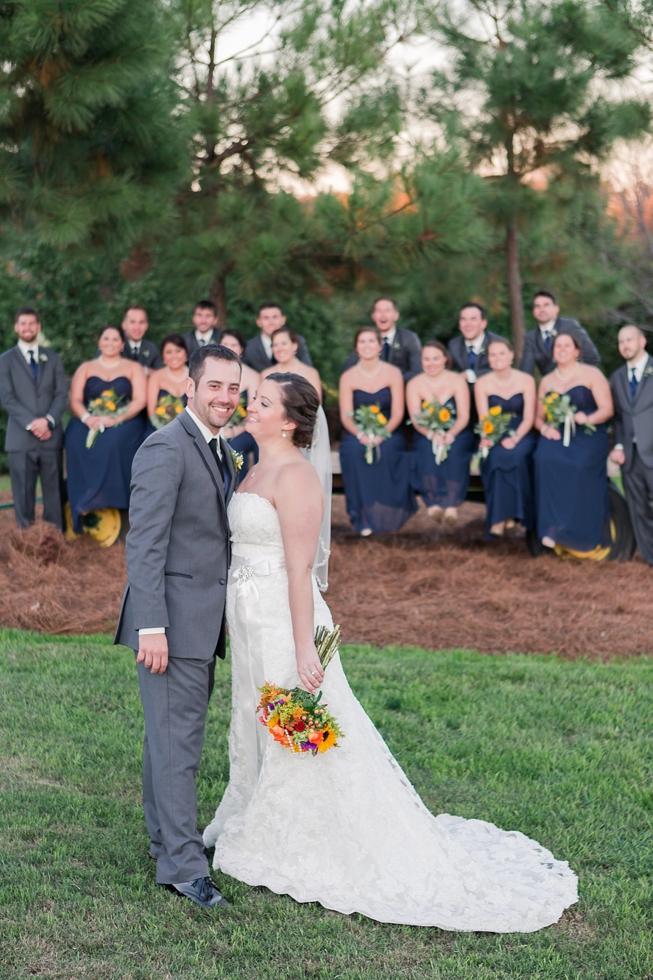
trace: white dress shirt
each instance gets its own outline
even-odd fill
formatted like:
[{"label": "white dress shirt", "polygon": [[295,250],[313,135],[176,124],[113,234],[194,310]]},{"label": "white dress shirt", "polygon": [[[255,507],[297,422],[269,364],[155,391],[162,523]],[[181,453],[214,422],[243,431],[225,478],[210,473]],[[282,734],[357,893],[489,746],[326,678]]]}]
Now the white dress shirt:
[{"label": "white dress shirt", "polygon": [[128,339],[127,341],[130,351],[132,355],[135,353],[140,354],[141,345],[141,341],[135,342]]},{"label": "white dress shirt", "polygon": [[396,327],[390,331],[386,334],[382,334],[382,342],[387,342],[391,350],[392,348],[396,334]]},{"label": "white dress shirt", "polygon": [[551,320],[545,324],[540,324],[539,327],[541,334],[542,340],[546,342],[547,336],[553,336],[552,332],[555,326],[555,320]]},{"label": "white dress shirt", "polygon": [[[31,344],[28,344],[19,339],[17,345],[22,354],[26,362],[30,367],[30,352],[32,352],[37,366],[39,362],[39,350],[37,341]],[[47,414],[44,416],[47,420],[52,430],[55,427],[56,423],[54,418],[51,415]],[[26,431],[31,431],[31,422],[30,425],[26,426]]]},{"label": "white dress shirt", "polygon": [[[645,351],[633,365],[629,362],[626,363],[627,371],[627,379],[629,383],[631,381],[633,369],[634,370],[636,381],[640,384],[648,361],[649,355]],[[614,450],[623,450],[623,444],[619,443],[614,446]],[[633,438],[633,442],[635,443],[637,439]]]},{"label": "white dress shirt", "polygon": [[261,340],[265,351],[268,358],[273,360],[272,345],[272,338],[261,331]]},{"label": "white dress shirt", "polygon": [[[221,460],[223,455],[220,443],[219,432],[216,436],[187,406],[185,410],[197,426],[201,434],[208,444],[212,440],[216,439],[217,452]],[[153,627],[151,628],[142,628],[138,630],[138,636],[165,633],[165,627]]]},{"label": "white dress shirt", "polygon": [[195,336],[199,346],[203,346],[208,343],[213,332],[213,328],[210,328],[209,330],[203,333],[196,329],[195,332]]},{"label": "white dress shirt", "polygon": [[[472,341],[467,341],[465,338],[465,347],[466,351],[473,350],[478,357],[485,343],[486,337],[485,331]],[[464,373],[469,384],[474,384],[477,379],[477,375],[473,369],[469,368]]]}]

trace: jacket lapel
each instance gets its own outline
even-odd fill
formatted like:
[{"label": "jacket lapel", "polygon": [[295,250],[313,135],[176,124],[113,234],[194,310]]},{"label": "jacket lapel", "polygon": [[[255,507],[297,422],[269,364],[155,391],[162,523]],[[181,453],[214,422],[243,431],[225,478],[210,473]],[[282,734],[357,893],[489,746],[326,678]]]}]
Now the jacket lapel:
[{"label": "jacket lapel", "polygon": [[34,384],[34,380],[32,372],[19,347],[17,345],[14,349],[15,353],[14,355],[16,359],[20,364],[32,384]]},{"label": "jacket lapel", "polygon": [[215,485],[217,493],[223,509],[226,508],[223,483],[219,472],[217,464],[207,443],[197,428],[188,414],[184,411],[178,418],[188,433],[194,440],[196,448],[200,455]]},{"label": "jacket lapel", "polygon": [[225,503],[228,504],[235,489],[238,481],[238,477],[235,468],[230,448],[223,438],[221,436],[220,441],[224,464],[229,473],[230,478],[229,489],[227,493]]},{"label": "jacket lapel", "polygon": [[[637,403],[640,397],[643,388],[649,383],[650,383],[651,375],[646,376],[646,373],[652,365],[652,360],[649,355],[644,371],[644,373],[640,382],[637,387],[633,401],[633,406]],[[628,383],[626,379],[626,385],[628,388]]]}]

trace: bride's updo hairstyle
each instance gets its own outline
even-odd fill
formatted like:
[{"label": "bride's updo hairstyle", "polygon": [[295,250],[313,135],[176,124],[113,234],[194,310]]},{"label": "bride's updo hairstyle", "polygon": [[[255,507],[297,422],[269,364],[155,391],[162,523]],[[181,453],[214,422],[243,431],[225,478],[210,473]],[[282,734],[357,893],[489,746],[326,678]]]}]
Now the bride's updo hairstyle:
[{"label": "bride's updo hairstyle", "polygon": [[296,424],[296,428],[292,432],[293,444],[299,448],[305,448],[311,445],[318,411],[320,403],[317,393],[311,383],[301,376],[293,373],[283,373],[277,372],[267,376],[265,380],[273,381],[279,386],[282,402],[287,420]]}]

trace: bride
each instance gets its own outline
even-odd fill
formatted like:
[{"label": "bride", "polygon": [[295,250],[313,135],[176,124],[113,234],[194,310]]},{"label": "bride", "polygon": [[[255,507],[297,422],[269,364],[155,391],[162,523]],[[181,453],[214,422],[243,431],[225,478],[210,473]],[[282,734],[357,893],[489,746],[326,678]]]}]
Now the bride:
[{"label": "bride", "polygon": [[[378,921],[438,927],[453,931],[531,932],[554,923],[577,898],[577,878],[566,862],[556,860],[545,848],[516,831],[504,832],[490,823],[429,813],[350,689],[338,654],[323,672],[313,640],[316,625],[334,626],[312,572],[326,500],[316,472],[299,450],[311,443],[319,402],[312,384],[294,374],[271,374],[261,384],[248,410],[247,429],[257,441],[261,457],[233,496],[229,508],[233,547],[227,602],[233,672],[232,717],[229,745],[231,779],[213,820],[203,833],[206,847],[215,846],[214,867],[246,883],[347,914],[357,911]],[[296,754],[276,743],[255,715],[260,688],[267,681],[288,688],[300,685],[312,692],[321,687],[324,700],[345,734],[338,746],[321,755]]]}]

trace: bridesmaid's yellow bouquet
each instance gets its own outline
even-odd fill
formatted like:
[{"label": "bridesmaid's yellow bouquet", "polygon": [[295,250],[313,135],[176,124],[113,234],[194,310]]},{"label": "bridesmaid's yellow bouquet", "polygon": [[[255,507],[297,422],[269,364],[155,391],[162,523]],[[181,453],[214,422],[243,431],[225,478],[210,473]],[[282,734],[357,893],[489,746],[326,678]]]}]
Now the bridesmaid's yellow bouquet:
[{"label": "bridesmaid's yellow bouquet", "polygon": [[[118,419],[127,411],[128,407],[122,396],[118,396],[113,388],[102,391],[101,395],[91,401],[87,407],[87,411],[89,415],[97,417],[107,417]],[[86,448],[89,449],[93,446],[97,436],[105,431],[104,425],[97,429],[89,429],[86,438]]]},{"label": "bridesmaid's yellow bouquet", "polygon": [[[421,412],[413,418],[413,423],[438,435],[444,435],[456,422],[456,411],[436,401],[429,402],[425,400],[421,404]],[[447,458],[449,446],[431,441],[436,464],[440,464]]]},{"label": "bridesmaid's yellow bouquet", "polygon": [[[312,694],[299,687],[289,690],[267,683],[260,689],[262,697],[256,710],[261,712],[259,719],[278,743],[296,753],[310,752],[314,755],[321,754],[338,745],[337,738],[345,737],[336,720],[321,703],[322,692]],[[340,629],[337,625],[332,632],[321,626],[316,630],[315,637],[316,647],[320,661],[325,669],[337,651],[340,637]]]},{"label": "bridesmaid's yellow bouquet", "polygon": [[478,450],[476,455],[478,459],[486,459],[490,449],[499,443],[504,436],[514,434],[514,430],[511,429],[512,415],[501,411],[501,407],[497,405],[490,408],[488,414],[481,417],[474,430],[480,436],[491,443],[491,447],[485,446]]},{"label": "bridesmaid's yellow bouquet", "polygon": [[[384,440],[390,437],[390,433],[387,428],[387,419],[376,404],[359,406],[353,413],[353,417],[360,434],[371,438],[380,437]],[[365,459],[368,464],[373,464],[376,455],[377,460],[380,456],[380,447],[369,444],[365,448]]]},{"label": "bridesmaid's yellow bouquet", "polygon": [[155,429],[160,429],[172,421],[183,411],[184,407],[182,399],[169,394],[160,396],[157,403],[154,414],[150,417],[150,421]]},{"label": "bridesmaid's yellow bouquet", "polygon": [[[543,406],[546,425],[557,430],[563,429],[563,445],[567,448],[570,444],[571,436],[575,434],[576,426],[575,416],[578,410],[572,403],[569,395],[560,393],[556,391],[550,391],[543,400]],[[584,432],[589,435],[596,432],[596,426],[591,423],[584,423]]]}]

